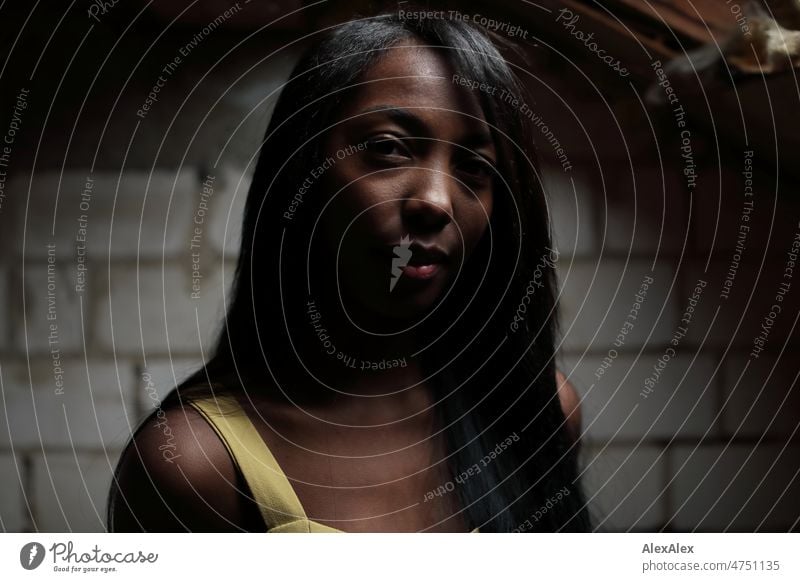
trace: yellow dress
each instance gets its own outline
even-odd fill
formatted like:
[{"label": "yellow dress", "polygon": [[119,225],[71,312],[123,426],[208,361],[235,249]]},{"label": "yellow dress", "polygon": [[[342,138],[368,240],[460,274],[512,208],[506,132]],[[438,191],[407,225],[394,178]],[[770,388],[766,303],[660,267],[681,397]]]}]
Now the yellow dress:
[{"label": "yellow dress", "polygon": [[[226,395],[188,401],[205,419],[219,436],[245,480],[259,508],[268,532],[273,533],[289,532],[296,533],[346,533],[340,530],[308,519],[304,510],[291,484],[253,424],[234,396]],[[477,527],[470,533],[478,533]]]}]

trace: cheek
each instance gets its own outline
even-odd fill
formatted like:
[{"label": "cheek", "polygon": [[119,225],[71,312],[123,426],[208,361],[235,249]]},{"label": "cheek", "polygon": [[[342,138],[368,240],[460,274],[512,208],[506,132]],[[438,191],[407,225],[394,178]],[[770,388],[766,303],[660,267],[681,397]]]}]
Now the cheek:
[{"label": "cheek", "polygon": [[468,256],[477,245],[488,229],[493,209],[492,195],[487,196],[483,196],[476,200],[465,209],[459,222],[464,240],[465,250]]},{"label": "cheek", "polygon": [[384,230],[392,221],[392,213],[396,211],[392,199],[391,190],[379,181],[361,177],[354,181],[350,178],[343,182],[341,180],[331,181],[328,195],[337,197],[329,205],[330,230],[337,231],[330,233],[338,237],[345,236],[349,239],[361,239],[365,236],[373,236],[378,232]]}]

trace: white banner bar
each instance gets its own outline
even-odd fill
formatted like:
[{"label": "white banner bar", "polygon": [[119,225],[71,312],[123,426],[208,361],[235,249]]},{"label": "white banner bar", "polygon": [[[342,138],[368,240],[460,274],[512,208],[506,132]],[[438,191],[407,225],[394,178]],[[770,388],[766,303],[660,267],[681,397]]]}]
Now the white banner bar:
[{"label": "white banner bar", "polygon": [[794,581],[800,580],[800,537],[796,534],[634,534],[327,534],[4,534],[0,536],[0,580],[96,579],[122,581],[165,580],[167,576],[194,577],[201,581],[268,580],[374,582],[448,580],[508,581],[546,579],[609,579],[619,582],[641,580]]}]

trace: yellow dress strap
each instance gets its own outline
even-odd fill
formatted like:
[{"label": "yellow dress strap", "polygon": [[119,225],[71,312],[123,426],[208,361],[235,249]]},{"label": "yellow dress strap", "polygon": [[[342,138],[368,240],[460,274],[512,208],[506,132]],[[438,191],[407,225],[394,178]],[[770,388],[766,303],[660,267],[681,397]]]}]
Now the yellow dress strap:
[{"label": "yellow dress strap", "polygon": [[257,503],[264,521],[269,531],[278,531],[309,532],[317,529],[315,524],[310,523],[300,502],[292,486],[259,433],[233,395],[222,395],[188,401],[209,423],[224,443],[233,461],[241,472]]},{"label": "yellow dress strap", "polygon": [[[202,415],[220,438],[245,480],[259,508],[263,520],[269,532],[318,533],[343,533],[343,531],[308,519],[304,509],[291,484],[256,428],[233,395],[227,394],[189,400],[188,403]],[[473,534],[480,530],[475,528]]]}]

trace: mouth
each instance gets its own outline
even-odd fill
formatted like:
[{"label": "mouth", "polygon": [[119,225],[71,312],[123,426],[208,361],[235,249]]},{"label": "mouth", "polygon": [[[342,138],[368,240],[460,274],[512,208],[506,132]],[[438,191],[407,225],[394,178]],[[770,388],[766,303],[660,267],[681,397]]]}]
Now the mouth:
[{"label": "mouth", "polygon": [[418,243],[412,243],[409,248],[411,252],[411,256],[408,261],[408,265],[415,266],[423,266],[438,265],[446,263],[449,259],[449,255],[444,250],[437,246],[433,245],[425,246]]},{"label": "mouth", "polygon": [[429,279],[435,276],[442,268],[449,258],[446,252],[440,248],[435,246],[425,246],[415,243],[410,246],[411,255],[406,265],[401,267],[404,275],[413,279]]},{"label": "mouth", "polygon": [[440,247],[435,245],[424,245],[417,242],[411,243],[406,239],[397,244],[386,246],[386,253],[391,259],[392,277],[399,278],[401,274],[409,279],[422,281],[431,279],[441,272],[450,259],[449,254]]},{"label": "mouth", "polygon": [[442,265],[438,264],[425,264],[421,265],[407,265],[402,268],[403,274],[412,279],[429,279],[435,276],[439,271]]}]

